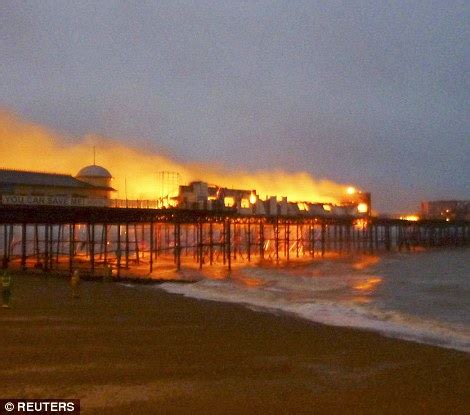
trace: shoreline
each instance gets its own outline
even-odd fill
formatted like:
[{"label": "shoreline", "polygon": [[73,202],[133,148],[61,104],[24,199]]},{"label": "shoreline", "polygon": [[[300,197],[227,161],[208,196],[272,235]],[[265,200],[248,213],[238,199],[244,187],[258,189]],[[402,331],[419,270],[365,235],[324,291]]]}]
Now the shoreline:
[{"label": "shoreline", "polygon": [[68,282],[60,278],[28,277],[16,277],[11,310],[0,311],[0,324],[3,333],[0,342],[4,362],[0,370],[0,396],[13,398],[36,397],[68,397],[81,399],[83,413],[240,413],[240,401],[245,403],[244,413],[255,413],[268,410],[272,413],[311,413],[313,408],[321,412],[364,412],[463,413],[468,404],[467,379],[470,368],[470,357],[463,352],[385,337],[377,333],[350,328],[333,327],[287,315],[253,311],[241,305],[199,300],[171,294],[145,286],[82,282],[80,299],[72,299]]},{"label": "shoreline", "polygon": [[[288,263],[282,263],[277,266],[268,261],[260,264],[243,262],[235,263],[231,273],[219,264],[208,266],[201,270],[196,267],[189,267],[180,271],[172,270],[166,270],[160,278],[155,277],[156,270],[154,274],[145,276],[130,273],[118,279],[113,275],[112,283],[133,285],[152,286],[168,293],[179,295],[183,297],[223,304],[237,304],[251,310],[263,312],[275,315],[286,315],[301,320],[331,327],[344,328],[376,333],[385,337],[453,350],[470,353],[468,342],[462,333],[456,332],[446,333],[453,328],[439,322],[435,332],[430,330],[429,324],[433,321],[423,321],[417,327],[395,322],[392,316],[383,321],[377,321],[365,319],[354,320],[354,315],[352,323],[347,320],[338,322],[335,317],[326,319],[316,318],[299,310],[294,310],[290,307],[278,307],[271,304],[263,304],[253,301],[236,298],[224,298],[224,295],[212,295],[202,292],[191,292],[190,286],[199,282],[214,280],[239,280],[244,284],[244,280],[257,280],[256,276],[246,274],[246,271],[260,269],[266,271],[272,270],[276,271],[290,270],[294,272],[308,268],[320,276],[331,271],[329,266],[347,266],[354,272],[366,272],[376,266],[381,264],[384,260],[409,258],[418,254],[424,255],[442,251],[430,249],[416,252],[387,253],[383,254],[333,255],[328,255],[324,258],[292,260]],[[12,275],[26,275],[42,278],[56,278],[63,281],[69,281],[68,274],[63,272],[45,272],[40,269],[30,269],[25,273],[17,269],[12,269]],[[82,281],[91,281],[99,284],[108,283],[103,276],[91,276],[86,274],[81,277]],[[442,339],[449,339],[448,335],[452,336],[453,341],[446,341]],[[461,250],[469,250],[466,246]],[[327,269],[320,269],[326,265]],[[340,268],[341,272],[348,272]]]},{"label": "shoreline", "polygon": [[[470,351],[465,350],[453,345],[428,340],[426,341],[417,337],[408,336],[400,333],[390,333],[386,331],[373,328],[349,325],[333,324],[317,321],[301,315],[293,311],[288,311],[272,307],[255,305],[245,302],[226,301],[217,299],[200,298],[187,295],[180,293],[168,291],[157,286],[167,283],[164,281],[160,284],[155,284],[155,287],[168,294],[203,302],[211,302],[222,305],[230,305],[239,306],[256,313],[263,313],[274,316],[283,316],[308,323],[314,325],[318,325],[331,328],[345,329],[350,330],[378,335],[389,339],[407,342],[415,344],[453,351],[465,354],[470,357]],[[169,283],[185,283],[181,281],[169,281]]]}]

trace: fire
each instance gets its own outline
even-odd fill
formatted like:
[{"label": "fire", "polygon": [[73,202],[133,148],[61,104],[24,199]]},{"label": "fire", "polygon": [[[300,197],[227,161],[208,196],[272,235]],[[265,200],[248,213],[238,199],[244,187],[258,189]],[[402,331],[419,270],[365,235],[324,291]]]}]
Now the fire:
[{"label": "fire", "polygon": [[400,218],[401,220],[412,221],[419,221],[420,219],[421,218],[417,215],[407,215],[405,216],[401,216]]},{"label": "fire", "polygon": [[[24,121],[6,111],[0,111],[0,151],[3,156],[3,163],[0,167],[37,171],[44,171],[75,175],[83,166],[93,162],[93,147],[96,147],[96,162],[110,170],[114,177],[113,187],[118,190],[115,197],[121,199],[130,199],[153,200],[160,198],[162,194],[162,186],[158,173],[162,171],[179,172],[181,184],[199,180],[229,188],[255,189],[262,200],[267,196],[287,196],[290,201],[338,203],[343,199],[345,186],[328,180],[317,180],[305,172],[265,171],[247,172],[223,170],[201,165],[179,163],[164,155],[158,154],[136,146],[126,146],[123,140],[117,140],[94,135],[88,135],[80,139],[63,137],[43,126]],[[168,196],[176,195],[178,188],[176,184]],[[251,195],[249,203],[257,203]]]},{"label": "fire", "polygon": [[367,228],[368,222],[366,219],[358,219],[354,221],[354,225],[356,228],[361,230]]},{"label": "fire", "polygon": [[357,207],[359,213],[367,213],[369,208],[367,204],[365,203],[359,203]]},{"label": "fire", "polygon": [[357,192],[355,188],[355,187],[350,186],[350,187],[347,188],[346,191],[347,194],[352,195],[356,193]]},{"label": "fire", "polygon": [[250,196],[250,200],[249,200],[252,205],[256,203],[257,200],[256,195],[256,194],[252,192]]},{"label": "fire", "polygon": [[235,199],[232,197],[225,197],[224,199],[224,203],[225,207],[233,207],[235,204]]}]

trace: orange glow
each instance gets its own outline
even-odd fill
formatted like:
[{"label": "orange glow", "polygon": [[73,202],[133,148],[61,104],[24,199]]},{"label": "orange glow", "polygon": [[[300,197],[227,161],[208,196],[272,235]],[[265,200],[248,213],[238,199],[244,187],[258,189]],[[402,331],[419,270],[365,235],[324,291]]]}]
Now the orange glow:
[{"label": "orange glow", "polygon": [[[287,196],[289,201],[300,201],[331,203],[339,203],[343,198],[346,185],[327,180],[317,180],[306,172],[262,171],[229,171],[205,165],[179,163],[161,153],[158,149],[150,150],[137,144],[130,146],[125,144],[125,138],[113,139],[90,134],[80,138],[74,137],[70,138],[61,136],[43,126],[25,121],[5,110],[0,110],[0,153],[6,155],[0,167],[5,168],[52,172],[75,175],[85,165],[93,163],[93,147],[96,147],[96,163],[108,169],[114,177],[113,186],[118,191],[112,196],[118,199],[141,200],[155,200],[160,198],[163,190],[158,173],[162,171],[179,172],[181,184],[200,180],[223,187],[243,189],[255,189],[264,201],[266,196],[277,195]],[[167,191],[169,198],[177,195],[178,187]],[[170,205],[171,201],[165,203]]]},{"label": "orange glow", "polygon": [[359,282],[354,285],[353,286],[354,289],[364,292],[369,292],[373,291],[376,287],[376,286],[382,282],[382,278],[378,277],[370,277],[372,278],[368,278],[364,281]]},{"label": "orange glow", "polygon": [[323,208],[324,210],[328,212],[331,212],[332,208],[331,205],[325,204],[324,203]]},{"label": "orange glow", "polygon": [[257,200],[256,195],[253,193],[251,193],[250,198],[250,200],[249,200],[251,204],[255,204]]},{"label": "orange glow", "polygon": [[417,215],[407,215],[405,216],[401,216],[400,218],[401,220],[412,221],[419,221],[420,219],[421,218]]},{"label": "orange glow", "polygon": [[346,191],[347,194],[352,195],[356,193],[356,189],[353,187],[351,186],[347,188]]},{"label": "orange glow", "polygon": [[241,199],[241,208],[249,208],[250,206],[250,204],[249,199]]},{"label": "orange glow", "polygon": [[367,220],[363,219],[357,219],[356,221],[355,219],[354,226],[358,229],[363,229],[367,227]]},{"label": "orange glow", "polygon": [[225,197],[224,200],[224,206],[227,207],[233,207],[235,204],[235,199],[232,197]]},{"label": "orange glow", "polygon": [[299,209],[299,210],[304,211],[308,211],[308,204],[304,202],[298,202],[297,205]]},{"label": "orange glow", "polygon": [[359,203],[357,207],[358,212],[361,213],[367,213],[369,209],[368,205],[365,203]]},{"label": "orange glow", "polygon": [[366,256],[362,256],[352,265],[355,270],[363,270],[377,264],[380,260],[381,259],[377,256],[367,255]]},{"label": "orange glow", "polygon": [[264,280],[257,278],[247,276],[242,273],[237,274],[234,274],[232,278],[238,282],[242,284],[247,287],[259,287],[265,285],[266,283]]}]

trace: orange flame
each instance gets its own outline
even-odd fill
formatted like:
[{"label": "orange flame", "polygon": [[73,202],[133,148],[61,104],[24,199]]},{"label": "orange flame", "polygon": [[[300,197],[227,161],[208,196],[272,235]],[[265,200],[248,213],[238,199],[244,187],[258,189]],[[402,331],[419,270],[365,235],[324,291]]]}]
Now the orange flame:
[{"label": "orange flame", "polygon": [[127,194],[128,199],[147,199],[154,200],[161,196],[161,184],[159,180],[158,171],[174,171],[180,174],[182,184],[197,180],[201,180],[224,187],[244,189],[255,189],[262,199],[266,196],[287,196],[290,201],[301,201],[337,203],[343,198],[347,186],[327,180],[317,180],[305,172],[290,173],[282,171],[260,171],[252,172],[230,171],[194,164],[181,164],[164,155],[154,154],[136,146],[125,145],[123,140],[118,140],[92,135],[87,135],[80,139],[68,140],[43,126],[22,120],[4,109],[0,114],[0,152],[2,156],[1,168],[17,169],[52,172],[75,175],[82,166],[93,163],[93,147],[96,147],[97,163],[110,170],[114,177],[113,187],[118,190],[116,198],[124,198]]}]

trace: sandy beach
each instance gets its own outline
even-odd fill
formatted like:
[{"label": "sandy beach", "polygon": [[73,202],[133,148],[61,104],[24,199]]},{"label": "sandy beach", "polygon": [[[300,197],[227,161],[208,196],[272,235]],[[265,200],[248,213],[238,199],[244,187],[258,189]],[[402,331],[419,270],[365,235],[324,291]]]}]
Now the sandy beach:
[{"label": "sandy beach", "polygon": [[0,397],[5,398],[81,398],[82,413],[119,414],[186,413],[223,414],[366,413],[424,413],[463,414],[469,406],[468,379],[470,372],[470,357],[467,353],[387,338],[371,332],[320,325],[289,316],[253,311],[242,306],[195,300],[163,292],[154,285],[128,285],[99,282],[81,282],[79,299],[72,298],[68,280],[63,278],[15,274],[11,309],[0,309],[0,346],[2,363],[0,367]]}]

